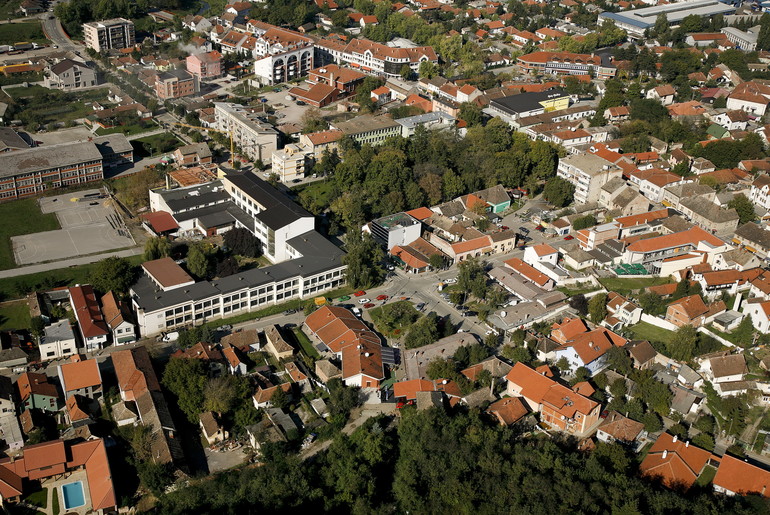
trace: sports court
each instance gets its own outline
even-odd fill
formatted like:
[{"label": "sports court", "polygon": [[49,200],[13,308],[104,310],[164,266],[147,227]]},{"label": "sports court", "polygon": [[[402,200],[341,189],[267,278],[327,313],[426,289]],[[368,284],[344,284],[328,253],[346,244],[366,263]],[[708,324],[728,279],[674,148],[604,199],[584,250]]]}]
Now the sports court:
[{"label": "sports court", "polygon": [[111,206],[112,201],[109,197],[101,198],[103,193],[98,190],[89,190],[70,194],[41,198],[39,202],[43,213],[55,213],[63,229],[11,237],[16,265],[24,265],[48,261],[52,261],[105,252],[115,249],[131,247],[136,245],[120,217]]}]

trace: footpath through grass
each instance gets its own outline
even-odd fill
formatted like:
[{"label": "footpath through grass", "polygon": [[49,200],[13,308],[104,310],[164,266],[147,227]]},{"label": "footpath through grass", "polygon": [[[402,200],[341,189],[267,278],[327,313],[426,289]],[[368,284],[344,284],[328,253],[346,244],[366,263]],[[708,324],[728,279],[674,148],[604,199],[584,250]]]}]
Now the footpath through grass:
[{"label": "footpath through grass", "polygon": [[11,237],[21,235],[61,229],[56,215],[52,213],[46,214],[42,213],[36,199],[24,199],[0,204],[0,244],[0,269],[8,269],[16,267],[12,248]]}]

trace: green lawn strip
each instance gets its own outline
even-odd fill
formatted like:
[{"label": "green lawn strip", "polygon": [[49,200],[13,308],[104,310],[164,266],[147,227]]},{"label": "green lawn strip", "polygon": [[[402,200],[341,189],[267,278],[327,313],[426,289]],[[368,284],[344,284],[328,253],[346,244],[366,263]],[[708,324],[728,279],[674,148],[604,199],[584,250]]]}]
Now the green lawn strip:
[{"label": "green lawn strip", "polygon": [[36,199],[23,199],[0,204],[0,219],[2,223],[0,227],[0,265],[0,269],[7,269],[16,267],[11,241],[12,236],[56,230],[61,228],[55,214],[42,214]]},{"label": "green lawn strip", "polygon": [[316,359],[320,359],[320,355],[313,346],[312,343],[306,334],[299,328],[295,328],[293,332],[302,349],[306,354],[312,358]]},{"label": "green lawn strip", "polygon": [[28,304],[24,299],[19,301],[0,303],[0,330],[29,329],[31,326],[31,318]]},{"label": "green lawn strip", "polygon": [[609,291],[614,291],[624,296],[634,290],[638,290],[671,282],[669,278],[660,277],[627,278],[615,277],[608,278],[598,278],[599,282]]},{"label": "green lawn strip", "polygon": [[[76,284],[82,284],[90,282],[90,276],[95,263],[87,264],[14,277],[0,279],[0,299],[5,300],[22,298],[28,293],[35,290],[47,290],[55,287],[70,286]],[[126,259],[133,265],[139,265],[142,261],[142,256],[131,256]]]},{"label": "green lawn strip", "polygon": [[696,481],[696,485],[703,487],[708,486],[713,480],[715,476],[717,469],[709,465],[704,467],[703,471]]},{"label": "green lawn strip", "polygon": [[51,505],[52,505],[51,509],[52,515],[59,515],[60,512],[59,501],[58,491],[55,487],[52,492],[52,501]]},{"label": "green lawn strip", "polygon": [[676,334],[672,331],[655,326],[646,322],[641,322],[631,327],[630,328],[633,334],[636,339],[655,341],[666,343]]},{"label": "green lawn strip", "polygon": [[49,43],[42,28],[42,23],[38,20],[31,20],[17,23],[8,23],[0,24],[0,44],[11,45],[24,42],[31,43],[40,43],[42,44]]}]

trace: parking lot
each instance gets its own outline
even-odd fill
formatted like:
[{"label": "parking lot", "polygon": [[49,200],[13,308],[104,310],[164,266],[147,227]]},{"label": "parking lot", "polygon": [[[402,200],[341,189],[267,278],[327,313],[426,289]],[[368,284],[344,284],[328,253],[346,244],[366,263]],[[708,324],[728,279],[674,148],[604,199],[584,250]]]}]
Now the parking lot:
[{"label": "parking lot", "polygon": [[58,230],[12,237],[12,242],[15,260],[18,265],[24,265],[46,261],[52,261],[74,257],[105,252],[115,249],[131,247],[136,244],[120,218],[110,204],[110,198],[100,198],[101,192],[97,190],[88,190],[75,194],[63,195],[40,199],[42,213],[55,213],[62,228]]}]

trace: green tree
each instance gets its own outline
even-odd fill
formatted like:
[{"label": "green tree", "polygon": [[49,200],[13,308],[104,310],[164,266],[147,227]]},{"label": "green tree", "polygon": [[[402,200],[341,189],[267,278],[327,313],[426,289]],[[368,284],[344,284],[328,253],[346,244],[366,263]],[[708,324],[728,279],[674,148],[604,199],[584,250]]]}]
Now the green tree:
[{"label": "green tree", "polygon": [[684,325],[677,330],[666,345],[666,348],[670,357],[676,360],[683,361],[688,361],[693,357],[698,337],[697,333],[694,327],[690,325]]},{"label": "green tree", "polygon": [[194,242],[189,248],[186,263],[188,271],[199,278],[203,279],[210,278],[214,271],[214,261],[213,259],[215,250],[213,246],[204,242]]},{"label": "green tree", "polygon": [[760,30],[758,34],[756,46],[756,50],[770,50],[770,14],[764,13],[760,19]]},{"label": "green tree", "polygon": [[481,125],[483,120],[483,115],[480,107],[473,103],[465,102],[460,105],[460,109],[458,114],[458,118],[466,122],[469,128]]},{"label": "green tree", "polygon": [[576,231],[584,229],[595,226],[597,222],[596,218],[592,215],[585,215],[587,216],[580,217],[574,220],[572,224],[572,229]]},{"label": "green tree", "polygon": [[230,374],[210,379],[206,384],[204,391],[204,410],[215,412],[222,414],[230,411],[236,402],[239,393],[239,378]]},{"label": "green tree", "polygon": [[633,369],[633,362],[625,348],[613,346],[606,353],[607,363],[610,368],[621,374],[626,376],[630,374]]},{"label": "green tree", "polygon": [[411,349],[424,346],[435,342],[438,338],[437,316],[432,313],[423,317],[411,326],[404,339],[404,344],[407,349]]},{"label": "green tree", "polygon": [[191,423],[197,425],[199,416],[202,411],[205,399],[204,392],[207,381],[206,373],[201,359],[171,358],[163,372],[162,384],[177,397],[177,403],[180,409],[184,412]]},{"label": "green tree", "polygon": [[658,415],[652,412],[649,412],[642,415],[641,421],[644,425],[646,431],[650,433],[656,432],[663,429],[663,425],[662,421]]},{"label": "green tree", "polygon": [[170,256],[171,244],[167,237],[149,237],[145,243],[143,258],[146,261],[150,261]]},{"label": "green tree", "polygon": [[574,196],[575,188],[571,183],[559,177],[553,177],[547,181],[543,191],[544,198],[550,203],[557,207],[564,207],[571,203]]},{"label": "green tree", "polygon": [[290,403],[289,397],[282,387],[276,387],[270,399],[270,402],[273,407],[283,410],[289,407]]},{"label": "green tree", "polygon": [[596,325],[606,318],[607,314],[607,310],[606,306],[607,302],[607,295],[604,293],[599,293],[590,298],[588,305],[588,311],[590,320]]},{"label": "green tree", "polygon": [[251,232],[244,228],[234,228],[224,233],[223,238],[224,243],[234,254],[246,257],[255,258],[261,256],[261,242]]},{"label": "green tree", "polygon": [[30,326],[32,334],[39,339],[44,333],[45,327],[45,322],[41,316],[32,317]]},{"label": "green tree", "polygon": [[739,217],[739,224],[741,224],[752,222],[757,219],[757,216],[752,202],[743,194],[739,193],[728,203],[728,207],[736,210]]},{"label": "green tree", "polygon": [[94,265],[90,275],[90,282],[96,290],[102,293],[113,291],[119,294],[126,294],[133,283],[136,275],[136,271],[126,259],[112,256],[96,262]]},{"label": "green tree", "polygon": [[623,398],[627,393],[627,385],[625,380],[621,378],[618,378],[610,384],[610,392],[613,398]]},{"label": "green tree", "polygon": [[522,362],[526,364],[530,363],[532,360],[532,354],[525,346],[521,346],[504,345],[500,354],[512,363]]},{"label": "green tree", "polygon": [[347,253],[342,259],[344,264],[347,265],[346,278],[349,285],[354,288],[368,288],[381,283],[385,274],[385,270],[382,265],[384,258],[384,252],[371,235],[358,230],[347,233],[346,249]]}]

